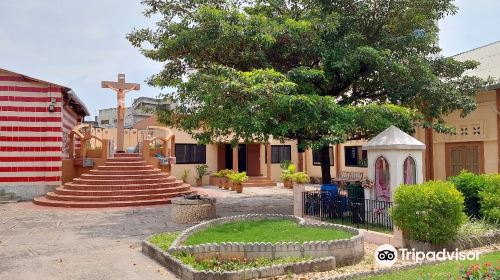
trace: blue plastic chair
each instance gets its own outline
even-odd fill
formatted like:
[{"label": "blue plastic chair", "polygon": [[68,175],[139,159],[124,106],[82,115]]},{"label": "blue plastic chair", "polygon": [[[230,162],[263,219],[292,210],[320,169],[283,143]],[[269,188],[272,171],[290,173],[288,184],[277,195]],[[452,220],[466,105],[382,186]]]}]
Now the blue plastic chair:
[{"label": "blue plastic chair", "polygon": [[[320,190],[328,193],[323,200],[324,203],[333,203],[338,200],[337,199],[339,196],[338,184],[326,184],[325,185],[321,185]],[[341,200],[341,209],[343,212],[348,211],[348,198],[346,197],[342,197]]]}]

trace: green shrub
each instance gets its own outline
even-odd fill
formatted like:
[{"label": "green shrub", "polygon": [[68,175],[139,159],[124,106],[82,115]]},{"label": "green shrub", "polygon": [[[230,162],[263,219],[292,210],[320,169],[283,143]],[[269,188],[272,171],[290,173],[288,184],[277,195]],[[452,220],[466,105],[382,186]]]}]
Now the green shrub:
[{"label": "green shrub", "polygon": [[290,181],[292,180],[294,175],[296,172],[296,166],[293,164],[288,164],[287,168],[286,169],[282,169],[282,173],[280,177],[281,180],[284,181]]},{"label": "green shrub", "polygon": [[309,177],[307,173],[303,172],[297,172],[293,174],[292,173],[291,180],[297,183],[302,184],[307,183],[309,181]]},{"label": "green shrub", "polygon": [[481,212],[485,219],[491,222],[496,224],[500,223],[500,175],[496,174],[484,175],[486,179],[486,185],[483,190],[479,192],[480,203],[481,207]]},{"label": "green shrub", "polygon": [[202,165],[196,165],[195,167],[197,174],[197,179],[202,179],[203,177],[203,176],[211,174],[210,173],[210,171],[208,169],[208,165],[204,164]]},{"label": "green shrub", "polygon": [[461,225],[458,231],[456,238],[459,241],[464,240],[468,240],[477,238],[478,236],[482,236],[486,234],[493,233],[500,229],[498,227],[490,223],[484,219],[469,219],[468,221]]},{"label": "green shrub", "polygon": [[476,218],[480,217],[479,192],[484,189],[486,183],[486,179],[484,175],[477,175],[473,173],[464,170],[460,174],[449,179],[457,188],[464,196],[465,207],[465,211],[468,216]]},{"label": "green shrub", "polygon": [[246,172],[239,172],[241,173],[236,173],[228,174],[227,176],[231,182],[238,184],[242,184],[242,183],[247,181],[249,178],[246,174]]},{"label": "green shrub", "polygon": [[407,186],[402,185],[395,191],[394,202],[394,206],[391,212],[394,223],[397,226],[404,232],[409,239],[437,244],[441,244],[453,239],[456,235],[461,224],[466,221],[466,217],[463,212],[464,206],[464,199],[462,195],[451,182],[435,181],[429,181],[423,184]]}]

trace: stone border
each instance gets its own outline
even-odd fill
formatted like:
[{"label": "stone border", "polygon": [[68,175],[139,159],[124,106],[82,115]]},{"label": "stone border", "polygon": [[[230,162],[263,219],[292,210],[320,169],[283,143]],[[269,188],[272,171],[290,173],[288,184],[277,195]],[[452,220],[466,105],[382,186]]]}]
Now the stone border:
[{"label": "stone border", "polygon": [[[362,258],[364,254],[364,238],[361,232],[357,229],[351,227],[340,225],[327,223],[309,222],[302,218],[291,215],[267,214],[249,214],[244,215],[225,217],[204,222],[190,228],[182,232],[172,244],[168,252],[172,254],[179,252],[188,252],[193,255],[198,259],[213,257],[218,257],[224,259],[240,258],[255,259],[262,257],[272,259],[288,256],[304,257],[309,255],[315,258],[335,256],[337,266],[343,266],[353,264],[359,262]],[[184,246],[180,245],[191,235],[195,233],[211,227],[227,223],[239,221],[258,220],[284,220],[284,219],[296,222],[301,226],[337,229],[348,232],[355,235],[348,239],[324,241],[311,241],[300,244],[299,242],[282,242],[276,243],[264,242],[250,243],[228,242],[195,245],[193,246]]]},{"label": "stone border", "polygon": [[[196,280],[200,279],[228,279],[248,279],[273,277],[291,272],[296,274],[317,271],[327,271],[343,265],[353,264],[360,261],[364,254],[364,240],[361,232],[354,228],[347,226],[323,223],[313,223],[292,215],[284,215],[270,214],[266,215],[251,214],[228,217],[224,217],[201,223],[185,230],[176,238],[167,252],[152,244],[147,239],[143,241],[142,246],[143,252],[163,265],[182,279]],[[225,223],[246,220],[271,220],[273,219],[286,219],[294,221],[303,226],[326,228],[333,228],[346,231],[356,235],[349,239],[339,240],[306,242],[302,244],[297,242],[265,243],[244,243],[230,242],[218,244],[204,244],[192,246],[183,246],[179,245],[190,235],[207,228]],[[255,258],[266,257],[271,259],[286,256],[311,256],[315,259],[301,262],[228,272],[197,271],[181,262],[172,255],[178,252],[189,252],[201,258],[213,256],[230,258],[237,257]]]},{"label": "stone border", "polygon": [[200,271],[195,270],[191,267],[181,262],[169,253],[164,251],[147,241],[143,241],[142,246],[142,251],[149,256],[164,266],[175,274],[180,278],[184,280],[245,280],[249,279],[273,277],[285,274],[289,272],[296,274],[317,271],[319,272],[332,270],[336,267],[335,258],[331,257],[319,258],[301,262],[249,269],[226,272]]},{"label": "stone border", "polygon": [[408,248],[413,248],[417,251],[421,251],[425,252],[432,251],[440,251],[444,249],[450,251],[454,251],[455,249],[462,250],[466,250],[483,246],[486,246],[491,244],[500,243],[500,231],[497,231],[481,236],[474,236],[468,239],[454,240],[449,243],[442,245],[438,245],[429,243],[410,240],[406,240],[405,242]]}]

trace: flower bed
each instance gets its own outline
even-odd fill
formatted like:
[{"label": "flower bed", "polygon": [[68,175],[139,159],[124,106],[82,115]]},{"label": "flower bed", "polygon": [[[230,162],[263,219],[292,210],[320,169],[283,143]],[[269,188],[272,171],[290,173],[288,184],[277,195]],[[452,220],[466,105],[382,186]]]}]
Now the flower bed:
[{"label": "flower bed", "polygon": [[[183,279],[250,279],[262,277],[271,277],[284,274],[289,271],[295,273],[303,273],[313,271],[324,271],[333,269],[338,265],[346,265],[356,263],[362,258],[364,253],[363,238],[359,231],[350,227],[321,223],[309,223],[299,217],[284,215],[243,215],[217,219],[199,224],[184,231],[178,236],[166,252],[147,240],[143,242],[143,252],[160,262]],[[186,239],[191,235],[209,228],[228,223],[247,220],[288,220],[297,222],[300,226],[309,227],[315,227],[319,229],[334,229],[347,232],[354,236],[347,239],[322,241],[290,242],[279,242],[275,243],[265,242],[250,243],[228,242],[223,242],[219,244],[202,244],[190,246],[183,245]],[[184,256],[192,261],[215,260],[242,260],[248,264],[248,262],[262,262],[271,264],[271,266],[264,267],[243,269],[229,272],[197,271],[193,266],[189,266],[179,260]],[[298,262],[278,264],[287,258]]]}]

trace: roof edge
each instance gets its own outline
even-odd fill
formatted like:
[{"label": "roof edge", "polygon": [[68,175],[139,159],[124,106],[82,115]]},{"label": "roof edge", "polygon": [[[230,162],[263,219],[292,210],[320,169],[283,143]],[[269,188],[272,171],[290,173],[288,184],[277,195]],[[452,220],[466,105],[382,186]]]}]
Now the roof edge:
[{"label": "roof edge", "polygon": [[83,116],[90,116],[89,110],[72,89],[66,86],[43,80],[39,79],[19,73],[2,68],[0,68],[0,71],[3,71],[13,75],[21,76],[25,79],[45,84],[62,88],[64,92],[70,96],[70,98],[74,100],[84,113],[85,115]]}]

